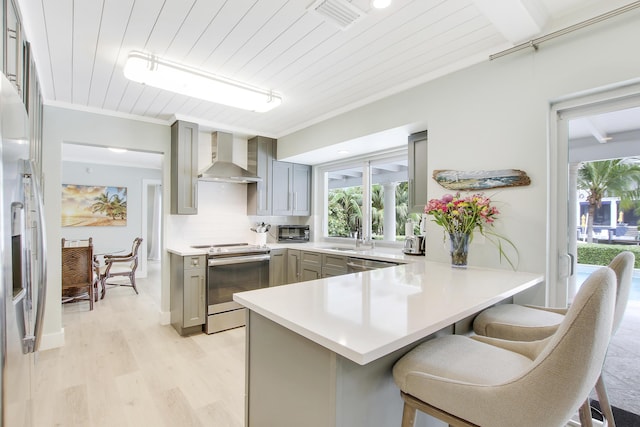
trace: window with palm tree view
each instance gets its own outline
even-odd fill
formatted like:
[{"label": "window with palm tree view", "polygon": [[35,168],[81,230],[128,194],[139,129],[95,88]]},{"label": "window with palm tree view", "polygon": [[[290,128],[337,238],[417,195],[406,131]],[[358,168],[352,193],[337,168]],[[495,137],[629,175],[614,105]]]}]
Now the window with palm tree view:
[{"label": "window with palm tree view", "polygon": [[418,224],[419,214],[410,214],[408,210],[408,163],[406,155],[355,163],[326,172],[327,194],[327,237],[353,238],[357,237],[392,242],[404,240],[405,225],[409,219]]}]

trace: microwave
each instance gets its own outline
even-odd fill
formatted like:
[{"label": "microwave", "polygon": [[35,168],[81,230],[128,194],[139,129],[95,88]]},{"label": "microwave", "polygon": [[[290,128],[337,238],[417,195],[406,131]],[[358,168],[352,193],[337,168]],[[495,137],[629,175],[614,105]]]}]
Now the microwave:
[{"label": "microwave", "polygon": [[278,228],[278,242],[301,243],[310,242],[310,230],[308,225],[279,225]]}]

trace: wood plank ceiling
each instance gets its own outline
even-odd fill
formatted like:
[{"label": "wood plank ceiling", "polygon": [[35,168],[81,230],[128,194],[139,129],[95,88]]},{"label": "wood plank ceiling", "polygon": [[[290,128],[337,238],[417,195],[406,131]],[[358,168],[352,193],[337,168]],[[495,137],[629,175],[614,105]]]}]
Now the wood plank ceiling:
[{"label": "wood plank ceiling", "polygon": [[[487,59],[488,55],[513,45],[514,40],[507,40],[494,21],[480,11],[479,0],[396,0],[385,10],[372,9],[369,0],[352,0],[352,4],[366,12],[364,17],[345,32],[306,9],[313,0],[78,0],[34,1],[18,0],[37,63],[46,103],[83,109],[102,110],[170,123],[176,117],[193,120],[211,128],[251,135],[281,136],[321,120],[408,88],[446,73]],[[281,93],[284,99],[281,106],[267,113],[254,113],[186,97],[128,81],[121,72],[126,58],[131,50],[144,50],[174,61]],[[579,4],[603,4],[612,1],[536,0],[554,20],[576,11]]]}]

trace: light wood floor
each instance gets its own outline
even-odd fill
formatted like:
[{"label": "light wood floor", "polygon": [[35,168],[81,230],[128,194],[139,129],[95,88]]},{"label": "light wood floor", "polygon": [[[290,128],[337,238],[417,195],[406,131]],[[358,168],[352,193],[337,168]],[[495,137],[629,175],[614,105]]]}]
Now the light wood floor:
[{"label": "light wood floor", "polygon": [[[64,347],[41,352],[38,357],[35,397],[38,404],[34,425],[41,427],[56,426],[100,427],[105,426],[162,426],[181,427],[196,426],[239,427],[244,425],[244,381],[245,356],[244,327],[212,335],[199,334],[186,338],[179,336],[171,326],[160,326],[159,317],[160,288],[157,265],[149,264],[149,278],[138,280],[139,296],[130,288],[109,288],[105,299],[96,303],[93,311],[88,310],[88,301],[63,305],[63,324],[66,342]],[[638,404],[640,372],[637,362],[640,352],[637,336],[640,325],[640,302],[631,301],[622,325],[612,341],[605,367],[606,380],[612,404],[635,413],[640,413]]]},{"label": "light wood floor", "polygon": [[150,265],[149,279],[138,279],[139,296],[129,287],[108,288],[106,298],[96,303],[93,311],[89,311],[87,301],[63,305],[64,347],[41,352],[38,357],[35,396],[39,406],[36,411],[34,426],[78,426],[87,427],[110,426],[199,426],[234,427],[244,425],[244,362],[245,356],[244,327],[213,335],[200,334],[185,338],[178,335],[172,327],[159,325],[159,285],[157,266]]}]

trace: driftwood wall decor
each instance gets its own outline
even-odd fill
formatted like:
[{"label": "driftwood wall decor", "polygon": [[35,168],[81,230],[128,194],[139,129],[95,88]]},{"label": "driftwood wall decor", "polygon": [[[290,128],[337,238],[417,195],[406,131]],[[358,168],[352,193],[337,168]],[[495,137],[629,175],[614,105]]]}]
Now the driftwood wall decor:
[{"label": "driftwood wall decor", "polygon": [[444,170],[435,170],[432,177],[443,187],[451,190],[464,191],[483,190],[504,187],[525,186],[530,184],[530,179],[524,171],[515,169],[502,169],[504,170],[482,171],[466,171]]}]

